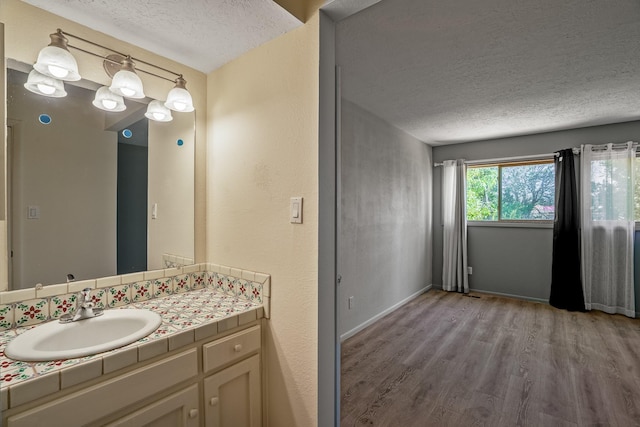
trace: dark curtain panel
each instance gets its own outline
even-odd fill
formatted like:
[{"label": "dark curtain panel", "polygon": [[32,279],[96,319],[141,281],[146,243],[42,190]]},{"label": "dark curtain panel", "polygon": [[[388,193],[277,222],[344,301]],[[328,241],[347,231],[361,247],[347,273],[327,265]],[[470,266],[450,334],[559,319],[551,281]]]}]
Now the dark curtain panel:
[{"label": "dark curtain panel", "polygon": [[574,157],[572,149],[566,149],[558,152],[555,161],[555,217],[553,235],[552,278],[549,302],[553,307],[575,311],[585,311],[583,288],[581,278],[580,234],[579,229],[579,208],[577,200],[578,194],[575,173]]}]

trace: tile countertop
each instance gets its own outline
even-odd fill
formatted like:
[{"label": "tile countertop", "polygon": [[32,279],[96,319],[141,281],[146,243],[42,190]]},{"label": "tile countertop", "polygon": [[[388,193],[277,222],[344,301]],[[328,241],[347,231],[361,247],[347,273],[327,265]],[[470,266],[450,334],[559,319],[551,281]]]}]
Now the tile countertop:
[{"label": "tile countertop", "polygon": [[139,308],[149,309],[161,315],[162,323],[157,330],[146,337],[126,346],[102,353],[75,359],[70,359],[41,362],[30,362],[16,361],[5,356],[4,349],[13,338],[34,326],[8,330],[0,333],[0,410],[8,409],[68,387],[100,376],[181,347],[263,317],[264,311],[261,304],[250,301],[209,288],[205,288],[142,302],[134,303],[116,309]]}]

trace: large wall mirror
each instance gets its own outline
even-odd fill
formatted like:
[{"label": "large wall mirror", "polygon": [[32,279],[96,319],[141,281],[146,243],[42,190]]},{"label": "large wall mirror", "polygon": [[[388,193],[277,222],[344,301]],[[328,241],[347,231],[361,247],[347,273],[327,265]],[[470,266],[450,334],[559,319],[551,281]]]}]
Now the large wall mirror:
[{"label": "large wall mirror", "polygon": [[73,84],[65,83],[66,98],[54,98],[35,95],[24,88],[31,65],[7,59],[7,137],[6,166],[8,276],[10,290],[65,282],[70,274],[76,281],[193,263],[194,256],[194,175],[195,113],[175,113],[171,122],[163,123],[145,119],[146,102],[126,100],[127,109],[121,113],[107,112],[91,106],[98,84],[84,80]]}]

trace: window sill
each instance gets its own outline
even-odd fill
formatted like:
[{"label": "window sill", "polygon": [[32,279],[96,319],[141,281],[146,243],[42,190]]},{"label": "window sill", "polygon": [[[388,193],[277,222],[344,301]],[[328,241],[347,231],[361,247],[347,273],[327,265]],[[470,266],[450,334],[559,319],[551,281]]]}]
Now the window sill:
[{"label": "window sill", "polygon": [[549,229],[553,229],[553,221],[543,222],[522,222],[490,221],[468,221],[467,224],[468,227],[482,227],[505,228],[534,228]]},{"label": "window sill", "polygon": [[[487,221],[468,221],[467,224],[468,227],[479,227],[502,228],[544,228],[553,229],[553,222],[536,223],[518,222],[509,222]],[[635,230],[640,232],[640,221],[635,221]]]}]

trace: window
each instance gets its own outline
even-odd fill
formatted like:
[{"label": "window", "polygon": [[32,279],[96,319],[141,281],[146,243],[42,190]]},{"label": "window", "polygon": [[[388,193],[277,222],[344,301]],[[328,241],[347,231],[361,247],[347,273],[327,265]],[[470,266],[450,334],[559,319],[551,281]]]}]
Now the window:
[{"label": "window", "polygon": [[[630,183],[630,172],[627,159],[621,158],[617,159],[597,159],[591,161],[590,179],[591,183],[591,217],[593,221],[626,220],[629,216],[628,205],[626,198],[630,191],[627,187]],[[634,221],[640,222],[640,157],[636,157],[633,162],[634,174],[633,191]]]},{"label": "window", "polygon": [[555,168],[552,160],[500,164],[494,165],[471,166],[467,168],[467,220],[472,221],[528,221],[553,220],[555,213],[554,205],[555,191]]},{"label": "window", "polygon": [[[632,184],[630,167],[635,167],[638,171],[638,164],[637,159],[632,165],[627,157],[614,158],[600,158],[591,160],[591,168],[589,178],[591,196],[590,207],[592,221],[607,221],[626,220],[630,219],[631,204],[638,205],[637,195],[638,189],[637,184],[633,192],[631,185]],[[635,212],[636,221],[639,215]],[[635,200],[630,200],[633,195]]]}]

